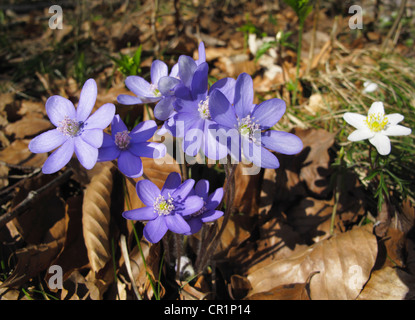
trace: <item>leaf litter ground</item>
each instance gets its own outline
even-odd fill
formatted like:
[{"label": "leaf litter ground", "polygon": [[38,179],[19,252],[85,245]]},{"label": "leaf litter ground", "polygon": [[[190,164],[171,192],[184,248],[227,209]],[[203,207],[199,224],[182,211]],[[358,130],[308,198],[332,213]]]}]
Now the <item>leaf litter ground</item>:
[{"label": "leaf litter ground", "polygon": [[[327,2],[318,12],[320,17],[312,59],[308,56],[314,32],[305,33],[300,77],[301,85],[298,105],[289,105],[280,127],[302,138],[304,150],[296,156],[279,156],[281,167],[276,170],[266,169],[256,176],[243,175],[240,163],[234,177],[237,184],[233,214],[207,271],[190,279],[178,279],[174,270],[175,248],[166,240],[152,246],[142,238],[143,225],[139,222],[134,224],[121,218],[122,211],[143,206],[136,195],[134,185],[120,174],[113,164],[99,164],[89,172],[73,161],[70,174],[45,176],[39,170],[46,158],[45,154],[31,154],[26,146],[33,137],[50,128],[43,105],[50,95],[59,94],[77,102],[83,81],[93,76],[104,93],[98,96],[97,107],[108,101],[116,103],[117,94],[129,93],[124,85],[125,77],[113,63],[120,53],[131,56],[142,45],[141,75],[147,75],[155,55],[172,65],[180,54],[194,55],[199,40],[204,41],[212,80],[247,72],[253,76],[258,101],[278,96],[289,103],[290,95],[287,84],[295,78],[296,51],[287,47],[276,57],[269,52],[256,61],[253,47],[246,40],[245,26],[255,26],[251,31],[259,42],[262,32],[272,36],[281,30],[292,30],[295,36],[296,16],[287,6],[268,1],[258,4],[254,1],[227,2],[217,7],[212,1],[188,3],[181,1],[179,10],[161,1],[156,13],[150,0],[137,3],[92,1],[75,6],[63,4],[65,19],[63,30],[47,28],[48,10],[35,2],[18,1],[3,9],[1,63],[2,70],[0,108],[0,169],[1,219],[18,210],[20,215],[1,224],[1,262],[0,299],[91,299],[95,300],[134,299],[232,299],[267,300],[350,299],[414,299],[415,282],[414,209],[412,196],[403,200],[398,195],[393,218],[380,237],[374,225],[377,217],[372,191],[362,178],[364,172],[351,168],[341,171],[332,166],[344,141],[338,136],[342,129],[341,114],[350,105],[364,107],[366,99],[381,98],[357,94],[362,80],[385,71],[377,80],[387,88],[405,113],[408,102],[405,97],[414,93],[414,88],[405,81],[397,82],[397,73],[390,70],[394,65],[403,64],[398,75],[404,79],[413,69],[403,62],[413,59],[405,41],[411,25],[402,24],[402,41],[395,42],[395,55],[379,56],[379,44],[386,35],[386,30],[355,32],[347,28],[348,16],[335,11],[336,1]],[[182,172],[172,157],[169,165],[159,165],[151,159],[143,160],[145,174],[161,188],[169,172]],[[221,165],[190,165],[193,179],[209,178],[213,187],[223,186],[225,174]],[[118,113],[133,126],[134,122],[152,118],[152,106],[122,107],[116,104]],[[187,256],[194,262],[202,233],[185,241]],[[55,265],[61,266],[63,278],[62,289],[49,286],[54,274],[48,271]],[[312,30],[314,16],[310,15],[306,22],[306,30]],[[211,225],[204,232],[214,231],[222,225],[220,219],[217,225]]]}]

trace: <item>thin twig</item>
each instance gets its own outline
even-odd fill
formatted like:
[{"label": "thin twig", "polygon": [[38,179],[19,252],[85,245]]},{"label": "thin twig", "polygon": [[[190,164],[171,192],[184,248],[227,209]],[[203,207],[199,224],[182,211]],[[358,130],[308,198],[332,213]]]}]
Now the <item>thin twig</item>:
[{"label": "thin twig", "polygon": [[44,186],[34,191],[30,191],[26,198],[18,205],[12,210],[6,213],[0,217],[0,229],[7,223],[20,215],[30,208],[34,203],[38,201],[45,192],[58,186],[63,183],[67,181],[73,173],[73,169],[69,169]]}]

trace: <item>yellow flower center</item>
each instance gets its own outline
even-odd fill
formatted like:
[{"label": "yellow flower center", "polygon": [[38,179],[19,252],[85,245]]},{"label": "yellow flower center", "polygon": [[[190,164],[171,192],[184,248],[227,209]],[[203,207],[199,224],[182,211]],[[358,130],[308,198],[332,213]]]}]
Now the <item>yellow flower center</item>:
[{"label": "yellow flower center", "polygon": [[369,129],[374,132],[378,132],[384,129],[388,123],[388,118],[384,116],[384,115],[380,113],[375,113],[377,114],[369,114],[365,121]]}]

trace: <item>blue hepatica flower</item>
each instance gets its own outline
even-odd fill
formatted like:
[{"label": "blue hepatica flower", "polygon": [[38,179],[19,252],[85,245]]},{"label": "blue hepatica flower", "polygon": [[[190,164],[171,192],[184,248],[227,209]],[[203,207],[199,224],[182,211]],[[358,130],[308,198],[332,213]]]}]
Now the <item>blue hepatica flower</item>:
[{"label": "blue hepatica flower", "polygon": [[223,188],[219,188],[210,194],[209,193],[209,180],[203,179],[197,182],[194,189],[194,194],[202,199],[204,204],[202,208],[198,211],[192,214],[185,217],[191,229],[190,235],[198,232],[201,228],[204,223],[212,222],[223,216],[224,212],[216,209],[220,204],[222,200],[224,193]]},{"label": "blue hepatica flower", "polygon": [[99,150],[98,161],[110,161],[118,159],[118,167],[123,174],[129,177],[136,178],[142,176],[143,172],[143,165],[140,157],[155,158],[160,158],[165,156],[166,148],[164,144],[152,142],[148,142],[152,137],[157,128],[155,121],[149,120],[140,123],[129,131],[119,115],[115,115],[111,124],[111,135],[104,133],[103,144]]},{"label": "blue hepatica flower", "polygon": [[[205,62],[198,65],[192,60],[186,59],[183,61],[187,64],[187,69],[195,70],[189,73],[191,76],[188,81],[187,85],[182,85],[175,89],[175,94],[177,98],[175,104],[177,113],[174,116],[176,126],[176,131],[183,132],[183,149],[185,153],[191,156],[196,156],[200,149],[209,159],[218,160],[224,158],[227,154],[226,143],[221,145],[218,141],[219,136],[216,134],[220,128],[218,124],[212,120],[210,113],[209,98],[210,93],[216,89],[222,92],[229,100],[233,101],[233,96],[235,84],[235,80],[231,78],[225,78],[220,80],[213,84],[208,91],[208,64]],[[177,130],[181,125],[183,130]]]},{"label": "blue hepatica flower", "polygon": [[122,94],[117,97],[118,102],[125,105],[131,105],[147,103],[153,103],[157,102],[154,112],[157,119],[164,120],[168,115],[168,111],[172,109],[172,104],[174,101],[173,89],[180,81],[176,76],[178,72],[178,68],[174,66],[169,77],[168,70],[168,66],[163,62],[159,60],[154,60],[151,66],[151,83],[139,76],[128,76],[125,81],[125,84],[129,90],[133,92],[136,96]]},{"label": "blue hepatica flower", "polygon": [[259,167],[266,168],[279,168],[279,162],[276,156],[267,149],[280,153],[290,155],[296,154],[302,150],[303,146],[302,142],[298,137],[293,134],[269,129],[277,123],[285,112],[286,106],[283,100],[276,98],[265,101],[257,105],[253,103],[254,95],[252,78],[247,73],[243,73],[238,76],[235,85],[234,104],[219,90],[214,90],[210,95],[209,101],[211,118],[227,130],[228,144],[228,152],[236,161],[240,161],[244,158]]},{"label": "blue hepatica flower", "polygon": [[[175,116],[177,113],[175,109],[177,105],[176,98],[180,92],[184,88],[190,89],[193,77],[198,67],[202,64],[206,64],[206,57],[204,43],[200,42],[198,49],[198,58],[197,60],[185,55],[181,55],[177,63],[173,66],[170,76],[161,78],[159,83],[161,90],[172,95],[170,96],[172,103],[165,103],[156,105],[154,112],[156,118],[160,120],[165,121],[162,128],[159,130],[159,134],[164,134],[168,132],[175,136],[181,136],[183,133],[176,128]],[[206,79],[207,81],[207,74]]]},{"label": "blue hepatica flower", "polygon": [[130,220],[140,220],[147,221],[143,231],[145,238],[152,243],[158,243],[168,230],[175,233],[182,234],[187,234],[191,232],[191,228],[184,218],[185,217],[201,210],[204,204],[202,199],[196,195],[190,195],[195,182],[192,178],[181,183],[181,178],[178,173],[174,172],[169,174],[161,191],[153,182],[146,180],[139,180],[136,186],[137,194],[145,206],[144,207],[123,212],[123,217]]},{"label": "blue hepatica flower", "polygon": [[110,103],[102,105],[91,117],[90,114],[95,104],[97,95],[97,86],[95,80],[90,79],[85,82],[81,92],[77,110],[70,100],[56,95],[49,98],[46,102],[46,111],[50,120],[56,128],[45,132],[34,138],[29,144],[30,151],[34,153],[42,153],[49,152],[56,149],[48,158],[45,162],[42,168],[42,172],[46,174],[50,174],[58,171],[66,165],[72,157],[74,152],[82,165],[87,169],[93,168],[97,161],[98,155],[98,148],[100,148],[103,142],[103,130],[109,125],[115,114],[115,106]]}]

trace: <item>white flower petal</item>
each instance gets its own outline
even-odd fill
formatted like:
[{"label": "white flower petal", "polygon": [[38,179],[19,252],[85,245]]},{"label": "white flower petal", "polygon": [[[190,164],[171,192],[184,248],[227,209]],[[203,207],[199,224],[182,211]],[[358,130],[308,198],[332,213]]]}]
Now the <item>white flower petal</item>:
[{"label": "white flower petal", "polygon": [[404,118],[404,116],[400,114],[396,113],[392,114],[390,114],[385,117],[388,119],[388,124],[391,125],[395,125],[402,121]]},{"label": "white flower petal", "polygon": [[356,113],[346,112],[343,116],[343,118],[347,123],[351,125],[357,129],[362,129],[367,128],[367,126],[365,122],[366,118],[366,117],[360,114]]},{"label": "white flower petal", "polygon": [[379,133],[374,135],[374,137],[369,139],[369,142],[376,147],[377,150],[379,154],[383,155],[387,155],[390,153],[391,149],[391,144],[389,138],[385,135]]},{"label": "white flower petal", "polygon": [[349,135],[348,138],[349,141],[359,141],[367,139],[373,138],[375,134],[367,128],[363,128],[365,129],[360,129],[356,130]]},{"label": "white flower petal", "polygon": [[391,125],[393,126],[388,126],[387,129],[383,130],[382,134],[389,136],[396,136],[407,135],[411,134],[411,129],[403,126],[401,125]]},{"label": "white flower petal", "polygon": [[368,112],[369,116],[371,114],[379,114],[383,116],[385,114],[384,109],[384,107],[383,102],[378,101],[373,103],[372,104]]},{"label": "white flower petal", "polygon": [[378,89],[378,85],[375,83],[368,81],[363,84],[364,87],[363,92],[366,93],[370,93],[376,91]]}]

